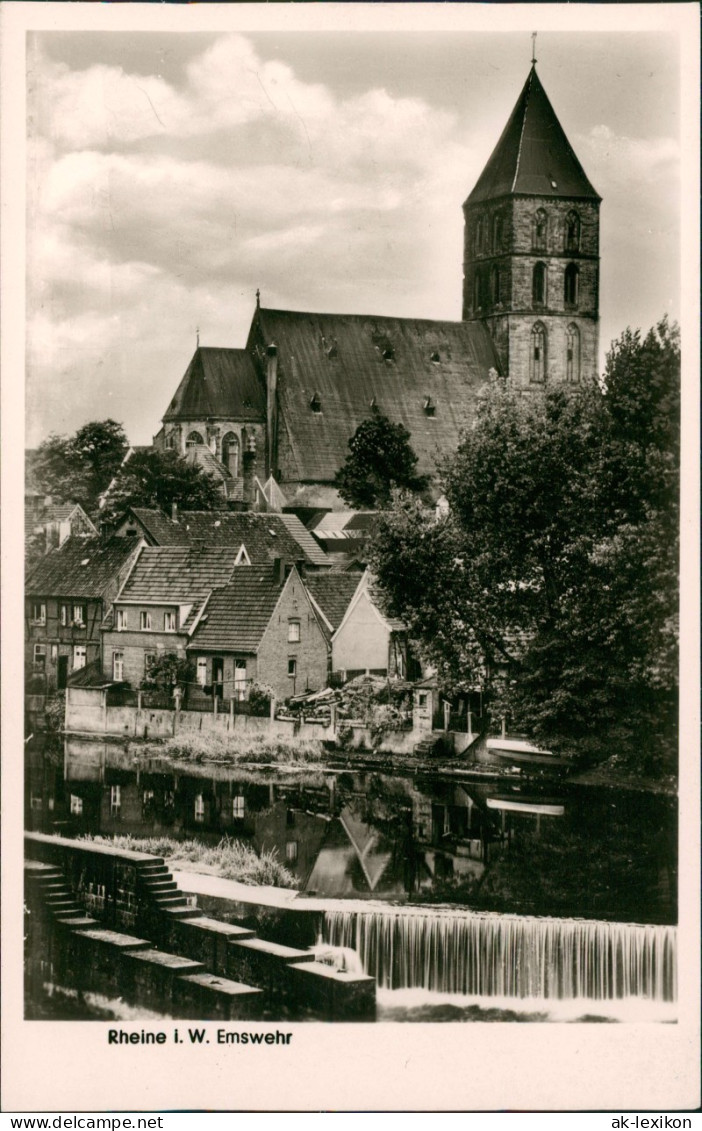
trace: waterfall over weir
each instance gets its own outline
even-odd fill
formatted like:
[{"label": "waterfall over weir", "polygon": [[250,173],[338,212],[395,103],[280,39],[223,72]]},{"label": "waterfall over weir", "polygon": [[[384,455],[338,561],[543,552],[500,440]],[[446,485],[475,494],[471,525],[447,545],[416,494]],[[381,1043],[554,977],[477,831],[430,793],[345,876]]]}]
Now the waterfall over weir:
[{"label": "waterfall over weir", "polygon": [[360,955],[366,972],[376,977],[379,988],[394,989],[417,987],[444,993],[521,998],[563,999],[578,998],[601,1000],[633,997],[668,1002],[676,1000],[676,927],[454,911],[387,908],[383,909],[327,911],[324,916],[323,937],[330,945],[354,948]]}]

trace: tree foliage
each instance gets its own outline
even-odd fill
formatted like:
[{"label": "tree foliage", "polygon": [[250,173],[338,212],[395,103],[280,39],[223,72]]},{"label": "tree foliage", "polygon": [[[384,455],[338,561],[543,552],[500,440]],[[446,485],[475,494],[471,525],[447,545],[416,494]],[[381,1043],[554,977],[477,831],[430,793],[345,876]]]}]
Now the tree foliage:
[{"label": "tree foliage", "polygon": [[143,689],[171,690],[177,686],[186,686],[194,677],[194,669],[192,663],[186,658],[179,657],[175,652],[161,653],[151,660],[142,683]]},{"label": "tree foliage", "polygon": [[32,467],[32,474],[41,490],[61,502],[79,502],[88,513],[95,513],[100,496],[107,488],[117,472],[128,449],[128,441],[122,425],[110,419],[104,421],[87,423],[70,436],[51,435],[38,447]]},{"label": "tree foliage", "polygon": [[389,503],[394,489],[400,488],[412,491],[421,491],[426,485],[426,477],[416,474],[417,457],[410,444],[410,432],[401,424],[391,422],[388,417],[378,414],[361,423],[349,441],[349,454],[336,476],[335,485],[344,501],[351,506],[372,509],[386,507]]},{"label": "tree foliage", "polygon": [[211,510],[220,508],[223,501],[218,482],[209,476],[197,465],[186,462],[174,451],[136,451],[120,469],[107,499],[104,516],[108,520],[131,506],[155,507],[169,512],[174,502],[183,510]]},{"label": "tree foliage", "polygon": [[677,330],[664,320],[644,338],[628,329],[608,353],[604,389],[555,387],[536,397],[493,386],[480,404],[476,425],[442,469],[450,513],[438,522],[414,499],[402,496],[381,520],[372,562],[387,611],[404,619],[449,692],[482,686],[492,698],[494,712],[509,711],[514,726],[555,747],[602,757],[618,750],[649,771],[660,768],[675,748],[677,669],[679,414],[680,351]]}]

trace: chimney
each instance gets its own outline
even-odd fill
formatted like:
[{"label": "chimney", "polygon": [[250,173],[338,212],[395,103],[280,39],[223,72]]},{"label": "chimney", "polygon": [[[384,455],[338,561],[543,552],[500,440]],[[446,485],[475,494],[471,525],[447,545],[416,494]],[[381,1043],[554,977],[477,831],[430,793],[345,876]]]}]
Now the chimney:
[{"label": "chimney", "polygon": [[171,505],[171,519],[173,523],[178,523],[178,506],[177,502],[173,501]]},{"label": "chimney", "polygon": [[283,584],[286,577],[286,565],[285,560],[279,557],[275,557],[273,560],[273,573],[274,579],[277,584]]},{"label": "chimney", "polygon": [[255,505],[256,448],[256,439],[254,434],[250,433],[246,438],[243,455],[242,464],[243,486],[243,497],[244,509],[248,511],[254,511]]},{"label": "chimney", "polygon": [[266,350],[267,417],[267,440],[268,474],[272,474],[276,465],[277,453],[277,377],[278,363],[277,348],[274,343],[270,343]]}]

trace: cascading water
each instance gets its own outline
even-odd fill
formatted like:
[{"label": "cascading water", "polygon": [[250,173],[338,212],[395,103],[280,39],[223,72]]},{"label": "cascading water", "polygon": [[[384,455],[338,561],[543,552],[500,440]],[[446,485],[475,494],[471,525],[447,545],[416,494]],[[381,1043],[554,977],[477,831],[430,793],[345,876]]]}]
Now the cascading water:
[{"label": "cascading water", "polygon": [[335,946],[351,947],[359,953],[366,972],[376,977],[379,987],[395,990],[416,987],[443,993],[493,997],[607,1000],[636,997],[672,1003],[676,998],[676,927],[445,911],[420,911],[389,908],[381,910],[344,910],[324,912],[323,941]]}]

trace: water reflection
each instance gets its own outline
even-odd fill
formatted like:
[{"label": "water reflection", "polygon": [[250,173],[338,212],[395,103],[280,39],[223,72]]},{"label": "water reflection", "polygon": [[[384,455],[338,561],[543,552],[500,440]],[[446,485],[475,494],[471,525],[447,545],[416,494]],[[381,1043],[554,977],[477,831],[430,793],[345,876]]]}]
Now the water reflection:
[{"label": "water reflection", "polygon": [[258,852],[274,850],[295,878],[301,892],[321,896],[460,903],[476,908],[659,922],[675,921],[675,808],[671,799],[511,779],[481,781],[429,773],[386,774],[360,770],[254,771],[214,765],[173,764],[115,744],[71,738],[60,749],[30,742],[26,754],[26,828],[72,836],[83,834],[194,837],[213,844],[226,835],[249,842]]}]

